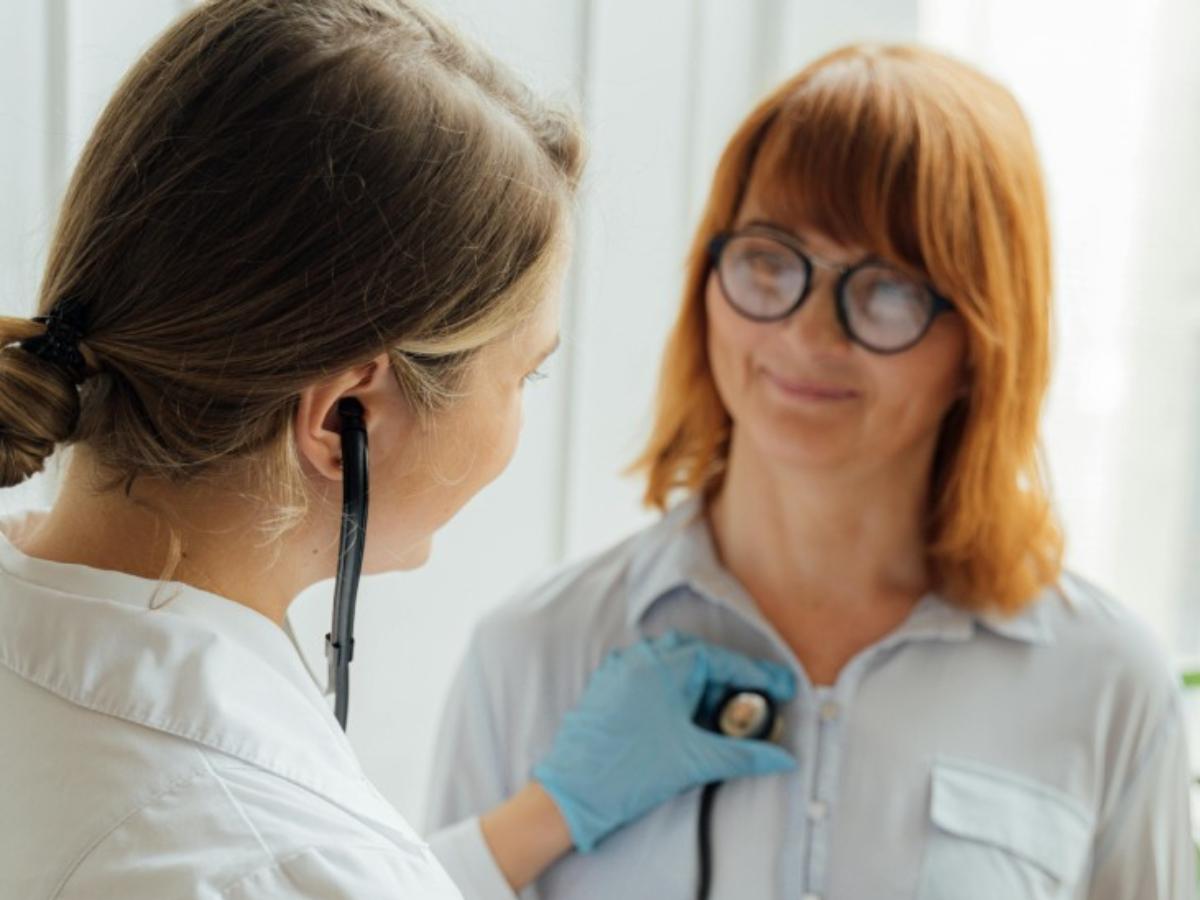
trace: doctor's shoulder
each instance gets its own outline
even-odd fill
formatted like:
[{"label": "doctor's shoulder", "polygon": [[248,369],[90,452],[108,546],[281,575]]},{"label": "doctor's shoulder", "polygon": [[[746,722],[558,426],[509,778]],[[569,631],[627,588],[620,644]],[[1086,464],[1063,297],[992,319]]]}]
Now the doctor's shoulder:
[{"label": "doctor's shoulder", "polygon": [[143,802],[91,848],[55,895],[59,899],[114,897],[137,900],[170,896],[235,900],[320,897],[335,900],[374,896],[386,885],[388,897],[459,900],[460,894],[434,860],[428,847],[412,833],[395,833],[377,824],[369,825],[336,804],[278,775],[220,754],[200,751],[194,774]]}]

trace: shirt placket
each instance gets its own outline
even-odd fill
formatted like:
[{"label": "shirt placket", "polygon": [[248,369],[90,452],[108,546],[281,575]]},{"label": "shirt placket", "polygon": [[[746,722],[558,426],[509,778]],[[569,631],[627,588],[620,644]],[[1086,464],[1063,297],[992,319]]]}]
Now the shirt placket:
[{"label": "shirt placket", "polygon": [[898,634],[894,639],[867,649],[848,663],[833,686],[812,687],[801,670],[799,727],[792,734],[800,768],[791,793],[793,833],[797,839],[792,845],[799,853],[784,854],[781,882],[784,897],[798,897],[802,900],[826,900],[829,889],[829,867],[841,769],[845,751],[846,724],[855,694],[864,677],[903,640]]},{"label": "shirt placket", "polygon": [[830,829],[840,769],[842,720],[844,712],[844,704],[835,688],[819,687],[814,690],[811,720],[811,738],[806,742],[811,756],[809,777],[805,779],[807,790],[801,801],[806,837],[802,866],[803,872],[803,900],[823,900],[827,890],[830,847]]}]

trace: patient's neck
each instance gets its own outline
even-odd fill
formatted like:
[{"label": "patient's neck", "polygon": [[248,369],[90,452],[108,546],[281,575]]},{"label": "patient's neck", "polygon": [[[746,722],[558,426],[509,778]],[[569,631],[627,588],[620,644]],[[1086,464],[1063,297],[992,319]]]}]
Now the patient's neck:
[{"label": "patient's neck", "polygon": [[799,471],[764,459],[753,443],[736,430],[723,488],[710,504],[710,520],[723,562],[735,575],[762,594],[787,600],[788,605],[842,605],[850,612],[877,599],[891,599],[900,596],[919,597],[928,587],[925,526],[930,460],[918,457],[910,464],[878,472]]}]

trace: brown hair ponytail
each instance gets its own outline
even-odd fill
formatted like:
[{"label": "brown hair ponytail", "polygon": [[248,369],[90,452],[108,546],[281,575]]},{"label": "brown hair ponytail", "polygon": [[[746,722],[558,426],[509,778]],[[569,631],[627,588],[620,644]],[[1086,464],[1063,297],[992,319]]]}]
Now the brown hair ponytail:
[{"label": "brown hair ponytail", "polygon": [[103,112],[68,186],[37,305],[46,314],[62,296],[78,297],[87,308],[88,330],[82,345],[94,374],[76,389],[64,372],[16,345],[43,330],[27,319],[0,318],[0,485],[14,485],[38,470],[58,443],[83,442],[119,484],[144,475],[183,481],[233,461],[254,460],[285,507],[304,504],[289,425],[300,389],[389,349],[397,377],[419,410],[445,404],[475,350],[514,327],[534,306],[540,279],[560,241],[583,159],[576,119],[540,102],[490,56],[410,0],[208,0],[184,15],[137,61]]}]

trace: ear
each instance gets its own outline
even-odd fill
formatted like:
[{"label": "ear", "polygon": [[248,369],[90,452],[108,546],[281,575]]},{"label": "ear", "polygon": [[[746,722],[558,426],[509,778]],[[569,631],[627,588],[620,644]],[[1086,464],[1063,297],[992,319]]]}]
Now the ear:
[{"label": "ear", "polygon": [[348,397],[355,397],[363,406],[365,423],[369,437],[385,411],[395,409],[400,390],[386,352],[366,363],[345,371],[334,377],[308,386],[301,391],[294,421],[295,437],[298,454],[320,475],[332,481],[341,482],[341,418],[337,411],[338,400]]}]

